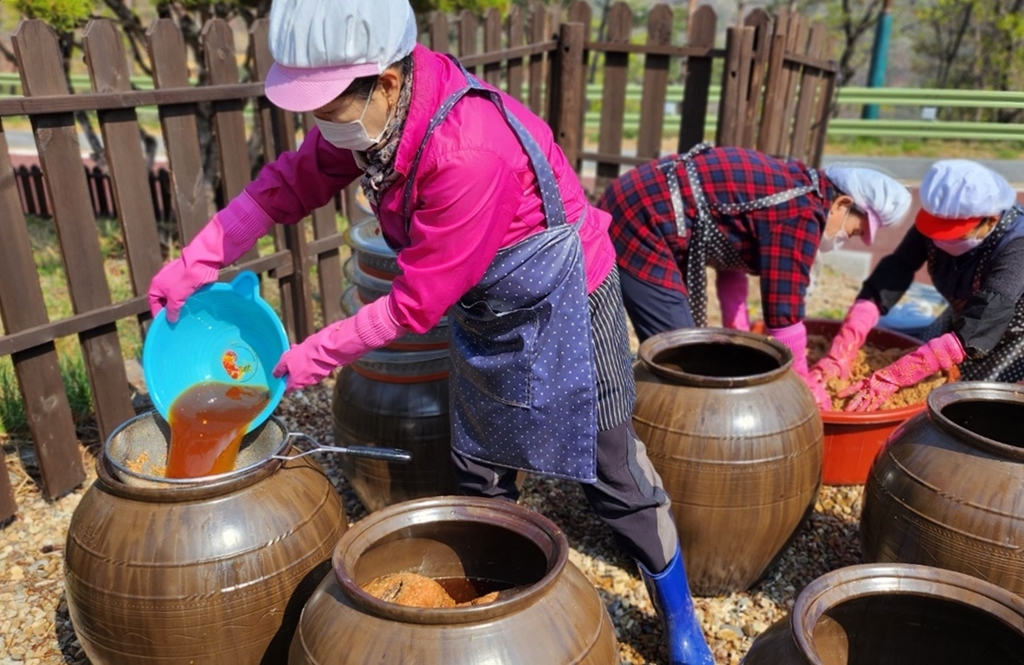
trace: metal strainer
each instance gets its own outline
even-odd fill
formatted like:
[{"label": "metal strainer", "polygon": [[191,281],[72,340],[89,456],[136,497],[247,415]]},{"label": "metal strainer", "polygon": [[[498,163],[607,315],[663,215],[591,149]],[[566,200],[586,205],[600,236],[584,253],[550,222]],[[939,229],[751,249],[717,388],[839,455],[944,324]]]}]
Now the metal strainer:
[{"label": "metal strainer", "polygon": [[[163,476],[170,439],[170,426],[155,410],[129,419],[112,432],[105,443],[103,453],[112,466],[115,476],[127,485],[138,487],[167,487],[208,483],[237,476],[255,468],[270,460],[292,460],[316,452],[331,452],[396,462],[407,462],[411,460],[409,452],[401,449],[360,446],[338,447],[321,445],[314,438],[302,433],[290,433],[279,419],[272,417],[243,438],[234,469],[229,472],[197,478],[167,478]],[[292,456],[281,455],[297,439],[303,439],[313,444],[314,448]]]}]

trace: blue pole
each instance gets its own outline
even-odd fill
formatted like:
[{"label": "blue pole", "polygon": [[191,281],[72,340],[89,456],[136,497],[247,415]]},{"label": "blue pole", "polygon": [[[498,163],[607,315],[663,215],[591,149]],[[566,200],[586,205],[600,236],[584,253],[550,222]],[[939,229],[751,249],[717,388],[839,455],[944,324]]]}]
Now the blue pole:
[{"label": "blue pole", "polygon": [[[892,22],[892,17],[889,9],[890,1],[886,0],[879,17],[873,46],[872,55],[868,77],[868,87],[884,87],[885,74],[887,66],[887,55]],[[864,106],[862,110],[862,119],[877,119],[879,115],[878,104],[870,104]]]}]

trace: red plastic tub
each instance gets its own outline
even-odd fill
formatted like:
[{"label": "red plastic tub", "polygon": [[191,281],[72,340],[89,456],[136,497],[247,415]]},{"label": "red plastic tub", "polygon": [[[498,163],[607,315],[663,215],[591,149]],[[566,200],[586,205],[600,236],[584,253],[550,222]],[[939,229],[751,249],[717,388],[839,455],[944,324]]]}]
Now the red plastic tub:
[{"label": "red plastic tub", "polygon": [[[822,482],[827,485],[851,485],[864,484],[876,455],[889,436],[899,425],[926,408],[925,401],[919,404],[886,411],[862,412],[820,411],[824,427],[824,444]],[[904,348],[908,350],[918,347],[922,342],[906,334],[875,328],[868,335],[865,343],[879,349]],[[822,335],[831,339],[838,331],[842,321],[812,319],[805,322],[809,335]]]}]

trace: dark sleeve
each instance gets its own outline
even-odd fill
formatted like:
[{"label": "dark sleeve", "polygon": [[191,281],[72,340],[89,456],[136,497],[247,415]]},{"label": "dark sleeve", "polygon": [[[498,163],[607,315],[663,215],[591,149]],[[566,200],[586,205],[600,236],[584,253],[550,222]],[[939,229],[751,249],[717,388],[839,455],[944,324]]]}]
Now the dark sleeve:
[{"label": "dark sleeve", "polygon": [[928,240],[915,227],[911,227],[895,250],[881,260],[864,283],[857,298],[870,300],[876,304],[883,315],[898,302],[913,281],[914,275],[927,259]]},{"label": "dark sleeve", "polygon": [[978,359],[988,354],[998,343],[1005,333],[1015,313],[1017,303],[1024,294],[1024,238],[1018,238],[1008,242],[1004,248],[993,258],[986,275],[978,291],[969,298],[960,312],[953,320],[953,329],[960,338],[969,358]]}]

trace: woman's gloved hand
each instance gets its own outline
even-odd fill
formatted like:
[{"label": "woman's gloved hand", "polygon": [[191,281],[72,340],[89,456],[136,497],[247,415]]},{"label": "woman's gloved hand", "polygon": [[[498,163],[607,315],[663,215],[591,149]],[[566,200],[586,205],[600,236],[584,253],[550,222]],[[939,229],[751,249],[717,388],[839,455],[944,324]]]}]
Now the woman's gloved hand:
[{"label": "woman's gloved hand", "polygon": [[848,312],[841,327],[833,340],[828,354],[819,360],[809,371],[823,383],[832,378],[847,379],[858,351],[864,345],[867,335],[879,321],[880,311],[873,301],[863,299],[855,301]]},{"label": "woman's gloved hand", "polygon": [[298,390],[317,383],[327,376],[335,368],[355,361],[370,350],[387,345],[408,331],[396,323],[390,312],[388,297],[383,297],[361,308],[352,316],[327,326],[298,344],[294,344],[281,357],[273,371],[275,377],[287,376],[286,391]]},{"label": "woman's gloved hand", "polygon": [[801,377],[811,392],[820,410],[832,410],[831,398],[827,392],[822,381],[816,377],[812,376],[808,369],[806,356],[807,344],[807,334],[804,322],[799,322],[790,326],[776,329],[771,328],[767,329],[770,335],[790,349],[794,356],[793,369],[796,374]]},{"label": "woman's gloved hand", "polygon": [[148,292],[148,299],[151,313],[154,318],[161,309],[166,308],[167,320],[172,323],[177,321],[181,307],[187,298],[203,285],[216,281],[220,269],[233,263],[255,245],[258,239],[267,233],[273,226],[273,222],[244,191],[221,211],[215,214],[191,242],[182,249],[181,256],[165,265],[152,279]]},{"label": "woman's gloved hand", "polygon": [[716,287],[721,311],[723,328],[750,331],[750,326],[746,303],[747,298],[748,284],[746,272],[731,270],[718,270],[716,274]]},{"label": "woman's gloved hand", "polygon": [[947,370],[963,361],[966,355],[961,342],[955,333],[950,332],[927,342],[915,350],[905,355],[890,365],[875,372],[869,377],[853,384],[839,393],[840,398],[853,397],[846,407],[845,411],[870,411],[879,409],[899,388],[912,386],[941,370]]}]

